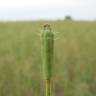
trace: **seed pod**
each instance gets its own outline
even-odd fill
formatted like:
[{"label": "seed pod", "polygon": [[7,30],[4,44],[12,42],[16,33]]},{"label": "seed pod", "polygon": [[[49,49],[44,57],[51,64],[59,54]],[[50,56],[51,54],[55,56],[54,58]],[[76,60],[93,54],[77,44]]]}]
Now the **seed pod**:
[{"label": "seed pod", "polygon": [[52,32],[51,31],[50,25],[46,24],[45,26],[44,24],[44,30],[42,32],[42,36],[41,34],[42,38],[42,52],[43,56],[42,54],[43,66],[43,68],[44,72],[43,70],[44,74],[44,77],[47,79],[51,78],[52,71],[51,73],[52,69],[53,59],[53,57],[54,42],[53,36],[54,37]]},{"label": "seed pod", "polygon": [[54,35],[52,31],[51,32],[51,28],[50,25],[46,24],[45,26],[44,24],[44,28],[41,34],[42,44],[42,53],[43,67],[43,71],[44,77],[46,81],[46,96],[50,96],[50,91],[51,87],[50,89],[50,84],[52,72],[53,58],[54,44]]}]

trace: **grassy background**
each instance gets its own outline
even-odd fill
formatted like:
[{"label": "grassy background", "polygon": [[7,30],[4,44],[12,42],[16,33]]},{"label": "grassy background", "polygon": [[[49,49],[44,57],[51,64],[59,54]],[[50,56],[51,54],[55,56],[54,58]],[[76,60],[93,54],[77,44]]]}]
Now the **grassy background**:
[{"label": "grassy background", "polygon": [[44,93],[44,87],[42,73],[42,67],[41,50],[41,46],[40,37],[37,35],[39,34],[43,24],[47,22],[48,23],[50,23],[53,29],[53,31],[60,32],[56,37],[60,36],[60,39],[56,40],[55,43],[55,49],[53,69],[52,86],[52,88],[53,96],[96,96],[96,50],[96,22],[74,21],[66,21],[68,20],[63,21],[57,20],[59,21],[42,21],[22,22],[1,22],[0,25],[0,96],[45,96]]}]

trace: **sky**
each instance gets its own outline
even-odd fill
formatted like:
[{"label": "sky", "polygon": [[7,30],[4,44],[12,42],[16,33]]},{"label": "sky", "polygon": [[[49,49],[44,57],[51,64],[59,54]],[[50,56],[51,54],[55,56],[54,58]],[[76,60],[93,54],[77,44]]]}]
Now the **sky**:
[{"label": "sky", "polygon": [[0,0],[0,21],[21,20],[28,20],[45,19],[61,19],[65,18],[66,15],[70,16],[74,19],[79,20],[96,20],[96,0]]}]

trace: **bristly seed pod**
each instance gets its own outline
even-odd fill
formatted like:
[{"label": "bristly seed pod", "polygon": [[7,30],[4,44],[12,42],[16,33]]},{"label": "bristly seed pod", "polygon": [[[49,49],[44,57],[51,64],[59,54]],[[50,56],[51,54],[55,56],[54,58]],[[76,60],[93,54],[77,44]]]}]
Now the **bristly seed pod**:
[{"label": "bristly seed pod", "polygon": [[46,81],[46,96],[50,96],[50,91],[51,87],[50,89],[50,84],[52,72],[53,59],[53,55],[54,51],[53,53],[54,49],[54,35],[51,29],[51,26],[49,24],[45,24],[43,27],[43,30],[41,34],[42,44],[42,55],[43,67],[44,77]]}]

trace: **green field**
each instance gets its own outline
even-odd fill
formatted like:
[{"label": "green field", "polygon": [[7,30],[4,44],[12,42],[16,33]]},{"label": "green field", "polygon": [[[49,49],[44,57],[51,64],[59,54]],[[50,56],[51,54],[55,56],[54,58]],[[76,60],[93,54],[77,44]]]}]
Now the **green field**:
[{"label": "green field", "polygon": [[41,43],[39,34],[42,28],[42,25],[46,23],[46,22],[50,24],[55,32],[60,32],[56,37],[56,38],[60,37],[60,39],[56,40],[55,41],[55,49],[53,69],[52,80],[52,88],[53,96],[96,96],[96,22],[82,21],[73,21],[61,20],[63,21],[57,20],[59,21],[42,21],[22,22],[1,22],[0,25],[0,96],[45,96],[44,94],[45,90],[43,82],[44,82],[42,72],[42,68],[41,47]]}]

